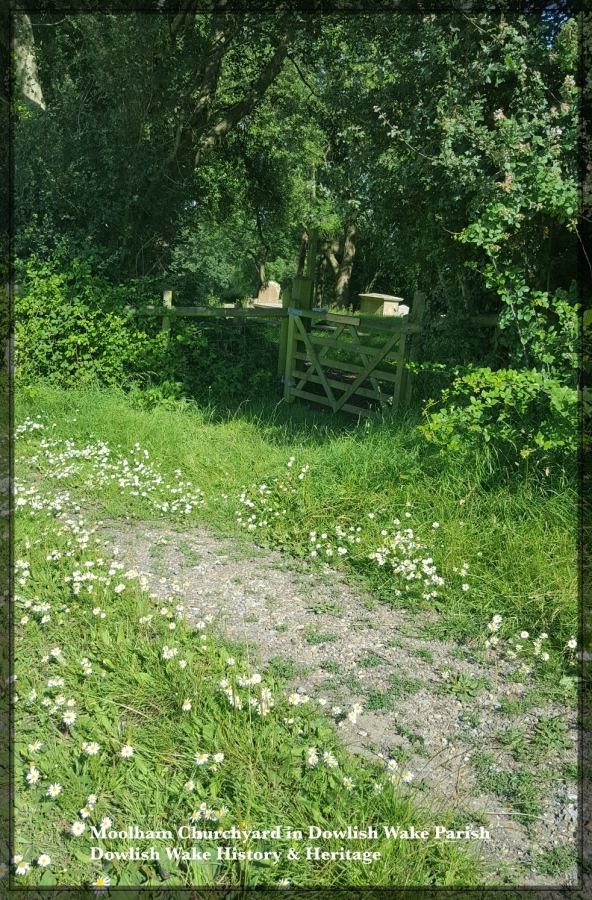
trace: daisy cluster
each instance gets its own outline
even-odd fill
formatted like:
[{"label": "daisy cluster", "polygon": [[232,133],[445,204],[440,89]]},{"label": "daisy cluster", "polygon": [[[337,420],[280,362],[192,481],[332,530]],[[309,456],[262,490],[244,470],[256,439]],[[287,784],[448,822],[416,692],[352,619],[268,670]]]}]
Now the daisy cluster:
[{"label": "daisy cluster", "polygon": [[189,815],[189,820],[193,823],[195,823],[202,819],[215,822],[220,820],[226,816],[229,812],[228,807],[222,806],[217,809],[209,807],[207,803],[202,802],[198,808]]},{"label": "daisy cluster", "polygon": [[[398,763],[393,759],[389,759],[386,764],[386,771],[388,780],[393,786],[397,787],[404,783],[410,784],[416,776],[407,769],[400,773]],[[375,790],[379,786],[375,785]]]},{"label": "daisy cluster", "polygon": [[[510,637],[502,638],[499,633],[502,629],[503,617],[497,613],[487,625],[490,636],[484,642],[486,648],[494,651],[512,663],[518,661],[518,666],[516,670],[519,674],[526,675],[531,674],[533,664],[550,662],[550,653],[544,649],[544,643],[550,639],[548,633],[544,632],[533,638],[529,631],[523,630]],[[572,636],[565,646],[568,654],[570,664],[575,666],[574,652],[577,647],[577,639]]]},{"label": "daisy cluster", "polygon": [[[297,493],[296,480],[303,481],[309,470],[309,466],[304,464],[295,478],[293,471],[288,472],[285,478],[275,478],[268,484],[253,485],[249,488],[243,485],[238,501],[244,508],[235,511],[238,524],[250,531],[270,526],[274,519],[287,515],[287,499]],[[295,457],[291,457],[286,466],[291,471],[295,461]]]},{"label": "daisy cluster", "polygon": [[[79,811],[80,819],[73,822],[68,830],[71,836],[79,837],[86,832],[85,820],[95,816],[95,807],[98,801],[97,795],[91,794],[87,799],[85,804]],[[15,867],[15,874],[19,876],[26,875],[31,868],[32,862],[25,859],[22,854],[16,854],[11,861]],[[45,795],[53,800],[63,794],[63,787],[58,783],[52,783],[47,790]],[[52,864],[51,857],[46,853],[42,853],[35,862],[37,867],[46,868]],[[104,816],[100,819],[96,819],[98,828],[110,828],[113,820],[108,816]],[[5,873],[5,868],[0,875],[1,878]],[[40,748],[42,742],[36,742]]]},{"label": "daisy cluster", "polygon": [[[260,673],[254,673],[250,675],[243,674],[232,679],[225,677],[218,684],[226,696],[231,706],[239,710],[250,707],[261,717],[265,717],[269,715],[275,704],[271,689],[263,685]],[[242,698],[238,692],[237,687],[248,688],[248,694]],[[233,665],[235,661],[231,659],[226,665]],[[255,688],[254,692],[251,688]]]},{"label": "daisy cluster", "polygon": [[344,729],[348,721],[353,725],[357,724],[358,718],[362,713],[363,709],[362,705],[358,703],[354,703],[351,710],[347,713],[344,713],[341,707],[337,706],[331,707],[331,713],[336,723],[338,728]]},{"label": "daisy cluster", "polygon": [[[15,427],[14,432],[14,441],[18,440],[23,435],[30,434],[36,431],[45,429],[45,425],[38,421],[42,416],[38,416],[36,420],[27,417],[22,424]],[[52,427],[57,427],[54,423]]]},{"label": "daisy cluster", "polygon": [[[182,470],[176,470],[172,479],[165,478],[149,460],[149,452],[137,443],[126,453],[121,452],[121,444],[113,452],[108,442],[98,440],[81,447],[69,439],[51,441],[43,438],[39,445],[39,452],[29,457],[28,462],[39,470],[45,479],[61,481],[83,474],[82,486],[96,492],[112,484],[117,486],[121,494],[145,498],[154,509],[166,514],[189,514],[196,507],[203,506],[205,502],[203,492],[198,488],[193,488],[191,481],[182,480]],[[27,508],[32,516],[38,511],[60,511],[70,500],[70,493],[64,492],[51,498],[44,496],[39,488],[14,481],[15,509],[23,511]]]},{"label": "daisy cluster", "polygon": [[[105,657],[110,639],[116,645],[117,627],[125,616],[138,623],[144,650],[151,653],[154,671],[140,672],[133,666],[136,675],[167,678],[176,689],[176,714],[191,733],[199,691],[192,692],[205,677],[222,690],[232,708],[246,711],[262,729],[277,716],[276,705],[295,714],[284,720],[304,767],[338,771],[341,766],[333,750],[308,747],[309,743],[324,741],[322,727],[309,722],[316,703],[303,690],[276,700],[261,675],[236,658],[220,656],[209,627],[212,615],[195,624],[189,648],[185,641],[185,614],[177,578],[157,595],[141,596],[148,591],[148,576],[121,563],[117,547],[101,531],[102,521],[92,526],[82,516],[77,502],[66,493],[54,497],[53,506],[39,493],[22,484],[16,496],[23,501],[19,529],[23,528],[22,512],[46,511],[52,521],[35,523],[37,540],[22,540],[14,572],[21,593],[15,597],[15,607],[23,613],[16,630],[16,665],[24,667],[17,680],[22,698],[12,695],[16,707],[15,726],[23,760],[16,769],[17,791],[31,807],[37,803],[57,834],[74,845],[88,837],[91,826],[111,828],[112,818],[120,819],[121,810],[104,808],[105,798],[110,797],[110,772],[146,771],[141,736],[121,730],[128,713],[119,714],[101,702],[118,667]],[[145,488],[156,471],[143,458],[138,444],[125,465],[116,461],[104,441],[78,448],[71,442],[43,442],[35,461],[39,470],[52,465],[56,481],[68,479],[99,489],[121,476],[117,485],[124,494]],[[223,748],[201,744],[191,750],[193,770],[176,773],[184,804],[201,802],[208,780],[229,766]],[[27,883],[38,883],[37,870],[50,866],[56,850],[45,844],[14,859],[15,873]],[[290,459],[287,479],[257,493],[260,498],[290,496],[307,474],[308,466],[298,469]],[[217,821],[229,814],[229,807],[210,798],[195,808],[185,806],[188,821]],[[357,723],[362,707],[355,703],[348,713],[336,707],[330,711],[339,729]],[[360,541],[359,530],[335,527],[335,545],[344,549]],[[329,783],[336,789],[353,793],[357,784],[341,770]],[[146,491],[154,501],[172,486],[155,481],[154,491]],[[103,889],[109,886],[109,877],[99,876],[93,886]],[[34,421],[20,435],[44,432]],[[180,483],[181,493],[168,507],[185,500],[187,484]],[[58,770],[54,766],[56,748],[61,755]],[[102,799],[93,794],[84,799],[93,786]],[[212,661],[225,668],[212,672]],[[304,737],[307,717],[310,736]],[[12,687],[17,675],[6,680]]]},{"label": "daisy cluster", "polygon": [[[324,751],[322,754],[322,762],[328,769],[333,770],[338,768],[339,764],[334,754],[330,751]],[[317,749],[313,747],[309,747],[307,753],[307,763],[310,768],[315,768],[319,763],[321,758]]]},{"label": "daisy cluster", "polygon": [[339,525],[334,527],[335,539],[330,539],[327,533],[318,533],[314,531],[309,532],[310,543],[314,545],[310,552],[310,556],[314,558],[320,556],[331,557],[335,555],[340,556],[345,556],[348,552],[348,548],[344,545],[347,543],[353,544],[360,543],[360,537],[361,527],[350,526],[347,531]]},{"label": "daisy cluster", "polygon": [[[402,580],[406,581],[405,590],[410,591],[410,583],[421,582],[423,586],[423,599],[429,599],[437,596],[436,588],[444,585],[444,579],[438,573],[432,557],[424,554],[426,546],[416,540],[414,531],[410,528],[389,532],[385,529],[381,531],[381,535],[384,539],[383,543],[374,551],[369,554],[369,559],[375,560],[379,566],[390,565],[392,569]],[[400,525],[399,519],[393,519],[394,525]],[[401,596],[401,591],[395,591],[397,596]],[[437,527],[438,523],[434,523],[433,527]]]}]

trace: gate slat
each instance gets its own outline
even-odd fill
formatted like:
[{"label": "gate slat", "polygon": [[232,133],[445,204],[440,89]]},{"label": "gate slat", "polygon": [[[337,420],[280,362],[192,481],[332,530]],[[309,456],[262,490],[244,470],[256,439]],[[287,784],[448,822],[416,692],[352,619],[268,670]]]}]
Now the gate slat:
[{"label": "gate slat", "polygon": [[[394,332],[387,341],[383,348],[381,355],[374,357],[372,363],[367,365],[361,373],[357,377],[348,390],[337,403],[335,407],[335,411],[339,410],[355,391],[358,386],[366,379],[375,368],[377,363],[381,361],[383,355],[387,353],[397,340],[401,338],[402,351],[404,355],[404,340],[400,333]],[[400,389],[400,379],[398,383]]]},{"label": "gate slat", "polygon": [[[336,348],[342,350],[353,352],[360,352],[373,356],[381,354],[381,348],[372,347],[353,342],[349,343],[331,338],[315,337],[310,337],[312,343],[319,347]],[[397,353],[391,353],[382,358],[394,360],[397,360]],[[405,336],[402,332],[397,332],[397,337],[401,336],[401,340]],[[352,325],[347,327],[355,330]]]},{"label": "gate slat", "polygon": [[311,364],[316,368],[333,410],[335,410],[336,400],[331,388],[328,383],[320,361],[318,359],[313,346],[310,340],[309,335],[305,330],[303,325],[299,317],[290,317],[295,319],[296,326],[308,351],[311,358]]},{"label": "gate slat", "polygon": [[[357,349],[365,364],[368,364],[370,354],[364,353],[363,350],[363,346],[360,341],[358,333],[353,326],[348,326],[348,332],[352,335],[355,345],[357,345]],[[370,381],[376,393],[382,408],[384,408],[385,402],[382,398],[377,379],[375,376],[370,376]],[[358,393],[360,393],[362,389],[358,388]],[[401,340],[405,340],[402,337]]]},{"label": "gate slat", "polygon": [[[352,373],[364,373],[365,367],[352,363],[348,363],[337,360],[324,358],[323,363],[326,367],[340,370]],[[379,380],[395,382],[397,377],[395,372],[384,372],[381,370],[374,370]],[[294,352],[294,358],[306,361],[310,361],[308,355],[304,353]],[[301,377],[302,373],[297,374]]]},{"label": "gate slat", "polygon": [[[390,405],[393,395],[380,391],[380,388],[373,390],[359,387],[356,392],[356,394],[373,399],[379,400],[381,402]],[[332,388],[344,390],[349,386],[346,383],[337,381],[333,379],[327,378],[328,382]],[[317,376],[310,374],[306,380],[315,384],[321,384],[320,380]]]},{"label": "gate slat", "polygon": [[[326,405],[331,405],[329,400],[325,397],[293,388],[292,392],[294,396],[320,403]],[[344,411],[371,418],[375,414],[371,411],[360,407],[356,407],[350,404],[345,404],[340,408]]]}]

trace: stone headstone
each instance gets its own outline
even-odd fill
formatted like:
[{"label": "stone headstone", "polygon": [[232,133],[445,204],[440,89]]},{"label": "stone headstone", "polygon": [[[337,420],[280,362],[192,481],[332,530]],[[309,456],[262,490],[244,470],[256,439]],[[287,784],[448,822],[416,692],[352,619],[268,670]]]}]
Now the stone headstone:
[{"label": "stone headstone", "polygon": [[274,281],[268,281],[262,285],[257,298],[257,304],[268,306],[281,306],[280,295],[281,287],[279,283]]}]

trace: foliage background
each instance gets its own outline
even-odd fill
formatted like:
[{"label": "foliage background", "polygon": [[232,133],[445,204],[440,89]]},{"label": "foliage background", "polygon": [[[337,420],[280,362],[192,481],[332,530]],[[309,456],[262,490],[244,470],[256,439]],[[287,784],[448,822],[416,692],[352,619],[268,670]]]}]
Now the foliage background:
[{"label": "foliage background", "polygon": [[[33,102],[22,77],[15,105],[15,223],[16,277],[22,288],[16,303],[19,379],[47,378],[60,386],[96,379],[108,384],[159,386],[160,393],[233,404],[255,388],[278,398],[271,333],[240,335],[229,325],[176,324],[166,345],[153,322],[130,318],[124,309],[172,287],[178,304],[197,305],[244,301],[269,277],[287,289],[296,270],[302,231],[319,227],[323,245],[317,273],[317,303],[355,306],[358,292],[372,290],[411,298],[417,289],[428,293],[418,396],[424,403],[426,437],[452,449],[466,439],[490,442],[522,456],[553,450],[574,452],[578,334],[578,245],[581,240],[577,166],[581,96],[577,85],[582,18],[556,6],[528,16],[499,10],[408,14],[254,15],[214,4],[214,13],[192,15],[36,14],[27,16],[39,102]],[[499,314],[498,329],[476,328],[475,315]]]}]

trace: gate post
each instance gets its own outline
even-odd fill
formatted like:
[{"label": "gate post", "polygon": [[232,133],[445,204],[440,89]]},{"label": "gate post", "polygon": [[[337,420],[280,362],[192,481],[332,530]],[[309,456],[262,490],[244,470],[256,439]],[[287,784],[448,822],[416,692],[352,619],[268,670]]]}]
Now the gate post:
[{"label": "gate post", "polygon": [[[278,364],[277,371],[278,377],[282,378],[285,372],[288,335],[288,314],[281,319],[279,338]],[[282,308],[287,309],[292,305],[291,298],[291,286],[287,290],[282,293]]]},{"label": "gate post", "polygon": [[[318,229],[310,229],[308,239],[305,275],[293,277],[291,288],[282,295],[282,305],[284,309],[292,308],[302,310],[310,310],[312,305],[314,290],[315,264],[316,260],[318,240]],[[288,315],[282,322],[280,336],[278,359],[278,375],[283,375],[284,383],[284,400],[292,403],[291,386],[294,370],[304,370],[305,365],[303,360],[294,360],[295,344],[295,330],[293,316]],[[311,319],[305,319],[302,324],[308,332],[311,327]]]},{"label": "gate post", "polygon": [[[414,294],[409,319],[417,325],[421,325],[423,317],[426,299],[426,294],[417,290]],[[410,370],[405,370],[405,376],[406,382],[405,386],[404,399],[405,406],[409,406],[411,402],[414,381],[416,377],[415,373]],[[413,334],[411,337],[411,349],[408,358],[408,362],[415,362],[417,358],[419,346],[420,334]]]},{"label": "gate post", "polygon": [[295,346],[294,335],[295,326],[294,325],[294,314],[288,314],[287,335],[285,357],[284,382],[284,401],[288,403],[294,402],[291,390],[293,383],[294,353]]},{"label": "gate post", "polygon": [[[292,305],[295,308],[309,311],[312,307],[315,284],[314,285],[318,239],[318,229],[314,228],[309,230],[305,275],[297,277],[293,280]],[[295,360],[294,369],[298,371],[303,371],[307,368],[304,360]],[[310,332],[312,325],[311,318],[306,318],[301,321],[305,331]]]}]

